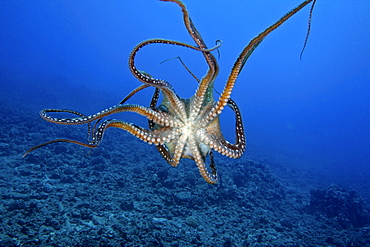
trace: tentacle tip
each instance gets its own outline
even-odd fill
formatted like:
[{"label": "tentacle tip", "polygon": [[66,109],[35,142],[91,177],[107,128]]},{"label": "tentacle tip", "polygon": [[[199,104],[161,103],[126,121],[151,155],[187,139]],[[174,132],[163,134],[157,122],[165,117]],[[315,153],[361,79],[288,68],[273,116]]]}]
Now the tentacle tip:
[{"label": "tentacle tip", "polygon": [[32,148],[27,150],[22,156],[22,158],[26,157],[29,153],[33,151],[36,147],[32,147]]},{"label": "tentacle tip", "polygon": [[22,158],[26,157],[29,153],[31,151],[29,151],[25,152],[22,156]]},{"label": "tentacle tip", "polygon": [[219,183],[219,179],[217,177],[216,179],[208,180],[207,181],[209,184],[214,185],[218,183]]}]

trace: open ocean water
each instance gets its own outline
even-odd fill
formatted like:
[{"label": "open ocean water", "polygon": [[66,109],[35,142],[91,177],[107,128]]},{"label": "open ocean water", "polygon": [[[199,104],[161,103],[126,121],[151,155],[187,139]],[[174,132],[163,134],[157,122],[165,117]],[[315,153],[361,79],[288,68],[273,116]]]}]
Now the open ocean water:
[{"label": "open ocean water", "polygon": [[[60,0],[44,1],[0,0],[0,196],[0,246],[370,246],[370,45],[370,2],[364,0],[342,1],[317,1],[312,15],[311,32],[301,60],[300,55],[306,35],[310,5],[304,8],[265,38],[248,60],[236,83],[232,96],[242,112],[247,140],[247,150],[242,158],[234,160],[214,154],[221,183],[209,186],[200,175],[194,161],[182,159],[177,169],[168,165],[153,145],[149,145],[122,130],[108,129],[100,147],[93,150],[68,143],[56,143],[37,149],[22,159],[22,155],[32,146],[58,138],[86,141],[87,126],[63,126],[45,122],[37,113],[44,108],[72,109],[90,115],[116,104],[141,83],[131,75],[127,62],[130,52],[139,42],[151,38],[166,38],[194,45],[184,26],[180,9],[176,4],[152,0],[122,1],[106,1]],[[221,92],[234,62],[245,45],[254,37],[302,1],[201,1],[187,0],[186,4],[195,25],[209,47],[222,39],[223,45],[214,53],[221,68],[214,88]],[[146,47],[139,51],[137,58],[138,67],[156,77],[169,81],[182,98],[191,98],[198,83],[177,59],[161,62],[179,56],[190,70],[199,78],[208,70],[201,53],[180,47],[159,44]],[[235,140],[234,115],[227,108],[221,116],[221,127],[224,135],[231,142]],[[153,89],[147,89],[130,98],[129,103],[149,105]],[[131,113],[120,113],[112,117],[147,127],[146,119]]]}]

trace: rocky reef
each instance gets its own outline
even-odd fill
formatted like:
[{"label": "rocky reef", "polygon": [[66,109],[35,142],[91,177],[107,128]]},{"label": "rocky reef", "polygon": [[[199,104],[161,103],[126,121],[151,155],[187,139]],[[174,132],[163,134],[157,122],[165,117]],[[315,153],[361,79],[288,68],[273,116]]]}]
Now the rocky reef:
[{"label": "rocky reef", "polygon": [[[73,128],[48,124],[25,112],[4,107],[0,111],[1,128],[0,137],[1,156],[0,179],[1,202],[0,207],[0,246],[234,246],[370,246],[369,207],[356,191],[335,185],[322,189],[303,190],[299,183],[274,173],[266,163],[245,158],[233,160],[216,155],[215,159],[222,181],[214,186],[205,183],[193,161],[184,159],[176,169],[166,164],[153,147],[144,144],[122,131],[109,129],[102,145],[93,151],[70,144],[54,144],[38,150],[22,159],[22,153],[31,146],[57,137],[80,138],[87,132],[84,126]],[[8,119],[11,114],[12,122]]]}]

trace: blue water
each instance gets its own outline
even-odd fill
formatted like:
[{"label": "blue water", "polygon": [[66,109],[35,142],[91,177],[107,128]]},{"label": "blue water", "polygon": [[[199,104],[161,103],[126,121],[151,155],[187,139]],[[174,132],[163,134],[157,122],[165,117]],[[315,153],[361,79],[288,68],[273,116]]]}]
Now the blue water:
[{"label": "blue water", "polygon": [[[0,191],[1,197],[0,246],[116,246],[123,244],[161,246],[269,246],[364,246],[369,244],[369,214],[361,197],[370,203],[370,46],[370,0],[318,1],[313,12],[310,35],[301,61],[300,56],[306,35],[310,6],[306,7],[273,32],[258,46],[245,65],[236,83],[232,96],[242,113],[248,146],[243,158],[235,160],[215,155],[221,182],[213,187],[202,180],[193,161],[184,159],[176,170],[167,165],[154,148],[119,130],[108,130],[102,144],[92,152],[68,143],[50,145],[37,150],[25,158],[20,157],[26,150],[34,145],[59,137],[82,139],[86,136],[86,126],[61,126],[47,123],[38,117],[38,111],[45,108],[73,109],[86,114],[93,114],[118,103],[133,89],[141,84],[130,73],[127,62],[128,56],[137,43],[149,38],[166,38],[195,45],[184,27],[180,9],[174,4],[153,0],[87,1],[83,0],[47,1],[0,0]],[[209,48],[218,40],[224,41],[218,53],[214,51],[221,68],[214,89],[221,91],[236,58],[248,42],[302,1],[257,1],[185,0],[193,21]],[[137,68],[170,82],[181,97],[189,99],[194,93],[198,83],[177,60],[161,61],[180,56],[188,68],[200,79],[208,69],[200,52],[175,46],[149,45],[138,52]],[[234,115],[230,109],[226,109],[220,117],[223,133],[231,143],[235,138]],[[122,113],[112,117],[146,127],[148,120],[131,113]],[[153,90],[147,89],[134,96],[129,103],[149,105]],[[337,215],[325,215],[334,208]],[[331,184],[342,184],[346,189],[335,185],[325,189]]]},{"label": "blue water", "polygon": [[[370,34],[369,1],[322,1],[318,0],[313,13],[311,33],[301,61],[299,57],[306,35],[309,6],[303,9],[266,38],[249,59],[237,82],[232,97],[238,104],[242,112],[247,136],[247,155],[255,156],[262,155],[275,159],[285,165],[317,169],[347,177],[356,174],[369,174],[370,142]],[[27,107],[36,111],[43,108],[71,108],[91,114],[115,104],[140,83],[133,78],[127,66],[127,59],[133,47],[141,41],[150,38],[167,38],[194,44],[184,28],[178,5],[156,1],[65,1],[2,1],[0,3],[0,54],[1,94],[4,99],[18,107]],[[220,72],[215,88],[221,91],[235,59],[244,46],[255,36],[300,2],[274,1],[186,1],[193,20],[210,48],[218,38],[223,40],[219,58]],[[197,84],[178,61],[174,60],[158,65],[162,61],[179,55],[198,78],[206,72],[206,66],[200,53],[185,48],[161,45],[152,45],[140,51],[137,62],[139,68],[157,77],[170,81],[180,96],[188,98],[193,94]],[[234,136],[233,122],[228,119],[231,115],[226,111],[222,120],[222,127],[226,136],[232,140]],[[148,104],[151,92],[141,92],[131,102]],[[129,121],[145,122],[133,115],[122,115]]]}]

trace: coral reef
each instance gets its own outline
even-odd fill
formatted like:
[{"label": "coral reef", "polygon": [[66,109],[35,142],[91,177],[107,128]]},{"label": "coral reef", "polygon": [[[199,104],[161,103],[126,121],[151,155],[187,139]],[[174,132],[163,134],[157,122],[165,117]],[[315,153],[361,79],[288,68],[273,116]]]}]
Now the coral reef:
[{"label": "coral reef", "polygon": [[348,190],[340,186],[336,185],[332,185],[324,189],[312,189],[310,192],[311,196],[308,211],[322,215],[340,224],[341,227],[346,228],[356,227],[357,228],[366,226],[370,226],[370,209],[362,198],[358,194],[355,190]]}]

